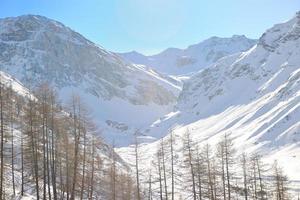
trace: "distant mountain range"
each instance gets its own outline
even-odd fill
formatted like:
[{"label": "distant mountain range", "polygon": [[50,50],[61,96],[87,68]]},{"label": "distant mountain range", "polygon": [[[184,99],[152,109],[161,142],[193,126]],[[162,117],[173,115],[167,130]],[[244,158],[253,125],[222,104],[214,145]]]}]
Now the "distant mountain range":
[{"label": "distant mountain range", "polygon": [[212,37],[194,45],[192,45],[185,49],[169,48],[162,52],[158,54],[150,56],[146,56],[134,51],[126,53],[120,53],[119,55],[128,61],[133,63],[146,65],[151,67],[159,72],[164,73],[170,75],[188,75],[196,72],[214,63],[219,59],[225,56],[235,53],[245,51],[254,46],[257,42],[257,40],[248,38],[243,35],[235,35],[229,38]]}]

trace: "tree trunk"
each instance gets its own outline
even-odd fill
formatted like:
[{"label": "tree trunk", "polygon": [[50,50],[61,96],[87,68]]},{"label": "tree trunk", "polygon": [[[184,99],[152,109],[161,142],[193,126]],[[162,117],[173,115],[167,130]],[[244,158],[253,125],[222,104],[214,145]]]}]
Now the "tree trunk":
[{"label": "tree trunk", "polygon": [[140,188],[139,173],[139,167],[138,163],[139,165],[138,158],[138,147],[137,134],[135,137],[135,155],[136,169],[136,173],[137,189],[137,196],[138,200],[141,200],[140,192]]},{"label": "tree trunk", "polygon": [[163,169],[164,183],[165,195],[165,199],[168,200],[168,196],[167,183],[166,171],[165,160],[165,154],[164,145],[164,141],[162,137],[161,141],[161,145],[162,159],[162,165]]},{"label": "tree trunk", "polygon": [[224,146],[225,148],[225,160],[226,170],[227,184],[228,196],[228,200],[231,200],[231,189],[230,180],[229,165],[229,154],[228,143],[227,134],[225,134]]},{"label": "tree trunk", "polygon": [[85,169],[86,153],[86,132],[84,129],[83,141],[84,139],[83,150],[83,161],[82,174],[82,178],[81,191],[80,198],[81,200],[83,199],[83,195],[85,186]]},{"label": "tree trunk", "polygon": [[[76,106],[75,97],[73,97],[73,110],[74,118],[73,116],[74,126],[74,139],[75,145],[74,158],[73,175],[72,187],[71,191],[71,195],[70,200],[74,200],[75,198],[75,194],[77,178],[78,157],[79,151],[79,145],[81,130],[80,124],[81,114],[80,102],[78,102],[78,120],[76,117]],[[77,122],[79,126],[77,132]]]},{"label": "tree trunk", "polygon": [[92,200],[93,196],[93,192],[94,178],[94,173],[95,169],[94,171],[95,166],[95,162],[94,159],[95,161],[94,155],[95,157],[94,153],[95,155],[95,148],[94,139],[93,137],[92,144],[92,158],[91,156],[92,160],[92,167],[91,176],[90,187],[89,200]]},{"label": "tree trunk", "polygon": [[[52,159],[51,170],[52,178],[53,196],[54,200],[57,200],[57,196],[56,179],[56,175],[57,177],[56,170],[56,160],[57,158],[56,139],[54,139],[58,137],[57,135],[55,138],[55,136],[54,132],[55,132],[54,123],[55,105],[54,106],[55,101],[53,92],[52,91],[51,98],[51,134],[52,132],[51,137],[52,135],[51,140]],[[57,134],[58,134],[58,132],[56,133]]]},{"label": "tree trunk", "polygon": [[172,195],[171,199],[174,200],[174,157],[173,142],[173,132],[172,130],[170,137],[171,157],[171,193],[172,191],[171,197]]},{"label": "tree trunk", "polygon": [[158,166],[159,180],[159,186],[160,196],[160,200],[163,200],[163,194],[162,189],[163,191],[162,186],[162,182],[161,167],[160,152],[157,153],[158,162]]},{"label": "tree trunk", "polygon": [[197,147],[197,166],[198,174],[197,172],[198,178],[198,186],[199,200],[202,200],[202,181],[201,177],[202,173],[200,160],[200,156],[199,147]]},{"label": "tree trunk", "polygon": [[10,116],[10,123],[11,139],[11,166],[12,180],[13,192],[13,196],[17,195],[16,194],[15,187],[15,175],[14,170],[15,172],[14,157],[15,157],[14,152],[14,111],[12,97],[13,99],[12,93],[12,89],[10,86],[10,97],[9,95],[10,101],[10,106],[9,110]]},{"label": "tree trunk", "polygon": [[247,164],[245,152],[242,156],[243,169],[244,189],[245,200],[248,200],[248,192],[247,179],[247,175],[246,166]]},{"label": "tree trunk", "polygon": [[0,113],[1,133],[1,139],[0,137],[1,143],[1,149],[0,156],[1,161],[0,178],[0,199],[4,199],[4,191],[3,187],[4,177],[3,178],[4,172],[4,127],[3,104],[4,99],[3,98],[3,91],[2,84],[0,81]]},{"label": "tree trunk", "polygon": [[196,200],[197,196],[196,198],[196,194],[195,177],[194,168],[192,160],[193,159],[192,156],[191,144],[190,135],[188,131],[186,137],[187,141],[187,145],[188,155],[188,159],[190,170],[192,181],[192,185],[193,199]]}]

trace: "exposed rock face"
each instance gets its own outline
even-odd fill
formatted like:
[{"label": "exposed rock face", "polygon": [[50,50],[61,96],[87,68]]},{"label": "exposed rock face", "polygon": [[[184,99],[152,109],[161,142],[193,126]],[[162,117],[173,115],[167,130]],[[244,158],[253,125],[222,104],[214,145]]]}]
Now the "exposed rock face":
[{"label": "exposed rock face", "polygon": [[[125,98],[137,104],[146,104],[150,102],[165,105],[175,100],[175,96],[172,92],[155,82],[157,79],[146,74],[143,70],[125,62],[115,54],[109,52],[89,41],[77,33],[66,27],[62,24],[44,17],[28,15],[15,18],[2,19],[0,22],[1,31],[0,32],[0,61],[3,66],[5,71],[11,72],[15,70],[18,72],[14,74],[22,81],[27,83],[30,81],[37,83],[46,81],[52,83],[59,88],[67,86],[80,86],[84,84],[84,88],[105,99],[110,99],[116,96],[121,98]],[[129,95],[125,88],[133,85],[138,89],[143,89],[145,86],[144,80],[152,84],[156,88],[164,91],[164,93],[158,92],[152,97],[150,92],[147,97],[147,101],[143,103],[144,97],[140,96],[138,90],[135,95]],[[136,79],[137,83],[132,84],[132,78]]]},{"label": "exposed rock face", "polygon": [[[165,77],[141,65],[134,65],[125,61],[117,55],[106,50],[83,37],[69,28],[58,22],[41,16],[27,15],[19,17],[0,19],[0,60],[1,70],[14,76],[27,86],[32,87],[41,83],[47,82],[56,87],[64,100],[73,91],[81,95],[83,99],[94,112],[94,119],[102,125],[105,124],[105,120],[110,119],[129,125],[142,126],[151,122],[160,116],[170,111],[176,101],[180,89],[170,77]],[[129,117],[124,112],[135,113],[143,117],[137,120]]]},{"label": "exposed rock face", "polygon": [[296,16],[291,20],[286,23],[282,24],[278,24],[273,27],[269,29],[263,34],[259,40],[259,45],[263,46],[266,49],[270,51],[274,51],[281,43],[290,42],[288,41],[298,40],[300,37],[300,12],[297,12]]}]

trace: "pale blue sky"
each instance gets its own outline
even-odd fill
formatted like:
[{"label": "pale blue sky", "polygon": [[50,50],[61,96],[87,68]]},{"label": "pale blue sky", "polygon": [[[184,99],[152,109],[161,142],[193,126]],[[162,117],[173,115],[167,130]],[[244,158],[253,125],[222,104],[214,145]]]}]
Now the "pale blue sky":
[{"label": "pale blue sky", "polygon": [[25,14],[39,14],[59,21],[75,30],[94,42],[99,44],[112,51],[123,52],[134,50],[147,54],[152,54],[157,53],[169,47],[176,47],[183,48],[191,44],[197,43],[209,37],[214,36],[228,37],[234,34],[243,34],[251,38],[258,38],[264,31],[275,23],[285,21],[293,17],[296,11],[300,10],[300,0],[0,0],[0,18]]}]

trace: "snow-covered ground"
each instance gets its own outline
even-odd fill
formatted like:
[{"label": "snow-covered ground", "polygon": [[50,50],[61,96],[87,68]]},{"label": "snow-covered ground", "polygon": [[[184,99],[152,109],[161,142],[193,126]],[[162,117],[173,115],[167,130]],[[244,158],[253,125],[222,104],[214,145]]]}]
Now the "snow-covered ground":
[{"label": "snow-covered ground", "polygon": [[[287,22],[276,25],[263,34],[257,45],[243,53],[238,53],[221,59],[215,64],[196,74],[186,81],[176,106],[173,112],[158,120],[142,133],[150,137],[158,139],[162,137],[168,138],[171,128],[179,141],[175,148],[180,152],[184,135],[188,129],[191,134],[192,141],[201,145],[210,144],[216,144],[225,133],[231,133],[238,154],[245,152],[262,154],[266,163],[271,164],[274,160],[278,160],[293,183],[299,183],[300,179],[300,53],[300,12],[295,17]],[[147,144],[141,144],[140,149],[142,170],[147,170],[152,159],[157,151],[158,142]],[[134,165],[133,146],[116,149],[121,156],[129,163]]]}]

